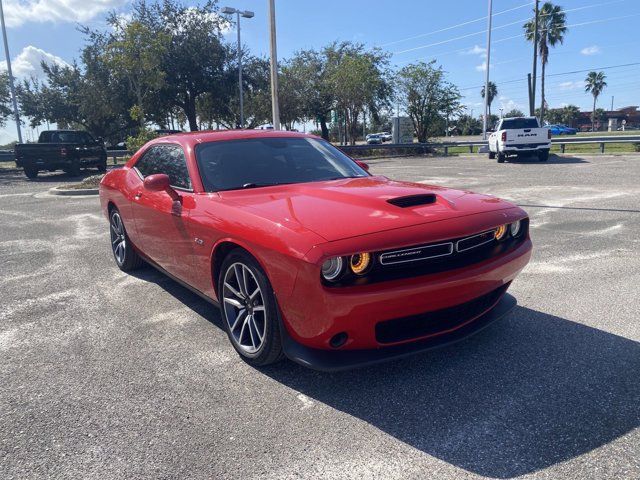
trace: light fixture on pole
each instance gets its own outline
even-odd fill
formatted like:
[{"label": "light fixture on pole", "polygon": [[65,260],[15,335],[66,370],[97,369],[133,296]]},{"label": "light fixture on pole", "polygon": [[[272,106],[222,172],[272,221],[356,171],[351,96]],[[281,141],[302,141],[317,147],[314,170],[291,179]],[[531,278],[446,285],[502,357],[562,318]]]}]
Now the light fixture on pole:
[{"label": "light fixture on pole", "polygon": [[13,77],[12,73],[11,62],[7,38],[6,31],[3,8],[2,1],[0,0],[0,18],[1,24],[7,65],[7,69],[13,106],[18,138],[18,143],[22,143],[22,138],[19,115]]},{"label": "light fixture on pole", "polygon": [[271,79],[272,114],[272,122],[274,130],[280,130],[280,122],[278,98],[278,67],[277,60],[276,37],[275,8],[274,0],[269,0],[269,11],[270,33],[270,57]]},{"label": "light fixture on pole", "polygon": [[224,7],[220,11],[225,14],[237,14],[237,44],[238,66],[239,88],[240,128],[244,128],[243,94],[242,65],[242,52],[240,26],[240,17],[249,18],[254,18],[254,12],[250,11],[243,11],[230,7]]},{"label": "light fixture on pole", "polygon": [[490,63],[491,36],[492,24],[492,0],[488,0],[488,5],[487,49],[486,70],[484,105],[483,130],[483,140],[487,139],[488,112],[489,94]]}]

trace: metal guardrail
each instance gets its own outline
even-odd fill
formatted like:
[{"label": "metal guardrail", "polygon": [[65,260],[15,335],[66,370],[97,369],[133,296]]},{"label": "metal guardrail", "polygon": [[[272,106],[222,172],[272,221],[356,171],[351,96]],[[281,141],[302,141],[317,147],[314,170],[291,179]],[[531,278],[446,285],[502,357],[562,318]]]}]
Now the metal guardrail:
[{"label": "metal guardrail", "polygon": [[[462,141],[440,142],[397,144],[352,145],[342,146],[336,146],[346,153],[371,150],[400,149],[411,149],[418,150],[422,148],[426,154],[433,149],[442,149],[447,157],[450,148],[469,147],[469,153],[473,153],[474,147],[480,148],[487,145],[487,141],[481,140],[476,141]],[[600,144],[600,153],[605,153],[605,148],[606,144],[632,143],[636,143],[640,144],[640,135],[627,135],[613,136],[574,137],[554,137],[551,141],[552,145],[560,145],[561,153],[565,153],[566,144]]]},{"label": "metal guardrail", "polygon": [[117,159],[120,158],[132,155],[134,153],[133,152],[126,150],[107,150],[107,155],[108,159],[111,158],[113,159],[113,165],[117,165]]}]

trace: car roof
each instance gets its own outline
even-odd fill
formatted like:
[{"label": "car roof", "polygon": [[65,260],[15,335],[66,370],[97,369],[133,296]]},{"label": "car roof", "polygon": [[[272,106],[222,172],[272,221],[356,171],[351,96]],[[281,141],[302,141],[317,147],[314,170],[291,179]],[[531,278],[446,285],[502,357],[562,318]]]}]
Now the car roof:
[{"label": "car roof", "polygon": [[240,140],[258,138],[321,138],[314,135],[298,132],[271,130],[232,130],[202,131],[188,132],[159,137],[151,143],[161,143],[166,140],[173,142],[178,141],[185,144],[194,145],[201,143],[221,141]]}]

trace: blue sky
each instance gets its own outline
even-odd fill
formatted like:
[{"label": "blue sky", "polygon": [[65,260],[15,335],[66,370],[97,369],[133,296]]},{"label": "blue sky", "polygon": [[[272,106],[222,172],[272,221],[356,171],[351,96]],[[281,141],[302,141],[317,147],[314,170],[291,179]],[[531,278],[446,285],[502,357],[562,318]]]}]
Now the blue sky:
[{"label": "blue sky", "polygon": [[[484,82],[487,0],[434,1],[430,0],[396,0],[389,8],[389,2],[356,0],[346,1],[326,0],[322,2],[299,0],[276,0],[279,58],[287,58],[299,49],[320,48],[334,40],[350,40],[381,47],[392,53],[392,65],[402,66],[412,61],[435,59],[448,73],[448,78],[462,90],[465,105],[477,116],[481,108],[480,87]],[[640,46],[637,32],[640,25],[640,0],[559,0],[555,2],[566,10],[569,29],[565,43],[552,50],[547,71],[547,99],[551,108],[573,103],[584,109],[591,109],[591,97],[584,92],[583,83],[586,73],[564,74],[570,72],[640,62]],[[103,29],[105,12],[115,10],[126,14],[129,7],[128,0],[4,0],[14,75],[23,77],[40,74],[39,63],[41,59],[51,62],[73,62],[85,40],[75,27],[80,24]],[[518,108],[527,111],[526,75],[531,69],[532,47],[522,37],[522,22],[531,15],[533,0],[494,0],[494,28],[490,73],[499,90],[499,99],[494,102],[493,110]],[[640,104],[640,65],[606,69],[608,85],[599,103],[608,109],[613,95],[615,108]],[[268,55],[268,33],[267,0],[230,0],[219,5],[254,10],[254,19],[243,20],[242,41],[256,54]],[[0,134],[0,144],[16,137],[10,123]],[[228,35],[234,41],[235,31]]]}]

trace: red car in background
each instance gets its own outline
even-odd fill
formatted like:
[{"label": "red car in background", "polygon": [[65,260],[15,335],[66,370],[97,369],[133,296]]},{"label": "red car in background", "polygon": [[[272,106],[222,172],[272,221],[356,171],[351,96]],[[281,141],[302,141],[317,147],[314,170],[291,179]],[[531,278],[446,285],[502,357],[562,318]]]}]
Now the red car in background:
[{"label": "red car in background", "polygon": [[504,292],[530,259],[531,249],[526,212],[512,204],[490,196],[435,186],[395,181],[368,173],[366,164],[353,160],[317,136],[289,132],[247,131],[181,133],[155,140],[142,147],[123,168],[110,171],[100,184],[101,207],[109,221],[114,258],[119,268],[127,272],[148,262],[218,306],[232,346],[251,365],[262,366],[286,357],[316,369],[335,370],[384,360],[454,342],[476,332],[509,310],[515,301]]}]

